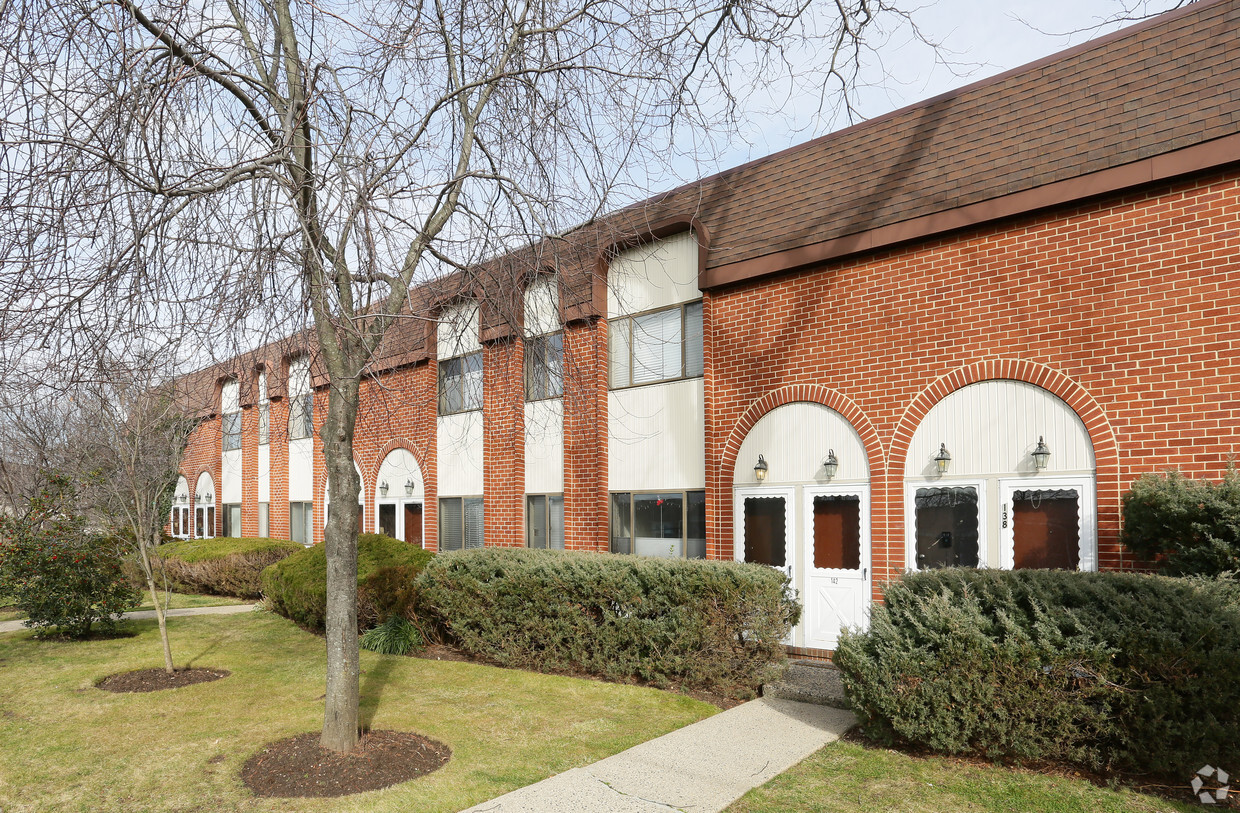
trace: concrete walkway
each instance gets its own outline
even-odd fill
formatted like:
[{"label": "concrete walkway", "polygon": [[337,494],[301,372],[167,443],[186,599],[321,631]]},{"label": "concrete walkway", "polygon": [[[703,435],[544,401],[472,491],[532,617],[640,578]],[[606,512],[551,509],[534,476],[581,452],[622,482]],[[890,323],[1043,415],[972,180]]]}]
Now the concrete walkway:
[{"label": "concrete walkway", "polygon": [[[225,615],[241,613],[250,611],[254,608],[255,604],[240,604],[219,606],[177,609],[172,609],[167,612],[167,617],[206,615]],[[0,622],[0,633],[19,631],[27,628],[22,620]],[[153,619],[157,616],[154,610],[127,612],[122,618],[136,620]]]},{"label": "concrete walkway", "polygon": [[784,699],[764,698],[741,705],[580,769],[573,769],[469,809],[468,813],[666,813],[673,810],[697,813],[722,810],[747,791],[762,784],[838,738],[856,722],[852,712]]}]

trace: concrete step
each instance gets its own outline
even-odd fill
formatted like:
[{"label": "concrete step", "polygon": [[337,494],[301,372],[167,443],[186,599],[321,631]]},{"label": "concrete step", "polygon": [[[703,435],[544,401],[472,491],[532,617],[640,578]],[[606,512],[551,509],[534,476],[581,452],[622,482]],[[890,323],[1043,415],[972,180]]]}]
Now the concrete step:
[{"label": "concrete step", "polygon": [[823,661],[799,660],[791,660],[781,678],[763,686],[763,697],[779,698],[845,709],[850,708],[846,698],[839,670],[831,663]]}]

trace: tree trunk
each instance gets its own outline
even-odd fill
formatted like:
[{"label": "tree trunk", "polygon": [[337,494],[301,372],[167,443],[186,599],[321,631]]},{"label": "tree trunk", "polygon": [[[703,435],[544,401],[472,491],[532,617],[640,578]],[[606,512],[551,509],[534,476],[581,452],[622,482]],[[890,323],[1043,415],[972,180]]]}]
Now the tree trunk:
[{"label": "tree trunk", "polygon": [[338,752],[351,752],[359,740],[359,647],[357,629],[357,540],[359,479],[354,465],[353,442],[358,400],[359,378],[334,380],[329,395],[328,413],[320,434],[324,447],[329,489],[328,520],[325,525],[327,583],[326,610],[327,671],[325,713],[320,745]]},{"label": "tree trunk", "polygon": [[138,543],[139,560],[142,566],[152,600],[161,637],[166,672],[171,675],[174,671],[174,667],[166,624],[166,615],[165,615],[167,596],[165,591],[165,601],[161,604],[153,576],[153,570],[150,560],[148,545]]}]

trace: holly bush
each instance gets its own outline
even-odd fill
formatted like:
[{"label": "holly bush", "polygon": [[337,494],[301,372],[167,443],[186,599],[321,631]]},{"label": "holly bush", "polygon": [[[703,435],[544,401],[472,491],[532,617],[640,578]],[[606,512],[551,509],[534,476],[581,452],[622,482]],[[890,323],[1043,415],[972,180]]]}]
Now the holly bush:
[{"label": "holly bush", "polygon": [[53,478],[48,487],[30,503],[29,511],[19,516],[0,516],[0,594],[11,596],[14,604],[28,615],[28,627],[54,629],[69,637],[85,637],[96,625],[106,631],[113,630],[124,610],[134,605],[138,597],[122,569],[122,552],[115,541],[88,532],[83,519],[71,513],[73,492],[66,478]]}]

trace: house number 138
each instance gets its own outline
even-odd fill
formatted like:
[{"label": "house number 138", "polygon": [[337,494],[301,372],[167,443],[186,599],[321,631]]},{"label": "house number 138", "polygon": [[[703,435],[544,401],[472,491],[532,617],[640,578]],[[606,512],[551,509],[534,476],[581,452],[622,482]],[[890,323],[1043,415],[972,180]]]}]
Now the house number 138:
[{"label": "house number 138", "polygon": [[1002,528],[1007,529],[1009,522],[1008,511],[1008,507],[1006,503],[1004,503],[1001,517],[1002,521]]}]

